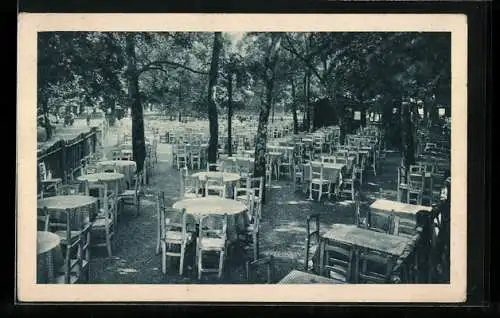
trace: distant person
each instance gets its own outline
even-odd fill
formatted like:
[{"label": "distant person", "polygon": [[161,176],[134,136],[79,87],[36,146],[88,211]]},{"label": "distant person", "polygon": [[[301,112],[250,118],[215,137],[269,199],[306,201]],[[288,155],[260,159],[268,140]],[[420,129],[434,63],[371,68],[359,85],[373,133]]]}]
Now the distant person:
[{"label": "distant person", "polygon": [[86,118],[87,126],[90,127],[91,119],[90,112],[87,108],[85,112],[86,114]]}]

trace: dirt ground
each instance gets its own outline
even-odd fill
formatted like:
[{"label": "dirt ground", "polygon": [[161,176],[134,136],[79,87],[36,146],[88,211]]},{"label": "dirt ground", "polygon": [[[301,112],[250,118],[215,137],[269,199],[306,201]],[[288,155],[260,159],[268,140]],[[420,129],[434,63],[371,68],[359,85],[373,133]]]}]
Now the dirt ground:
[{"label": "dirt ground", "polygon": [[[215,274],[204,274],[200,282],[193,269],[193,254],[191,250],[186,256],[185,269],[183,277],[178,276],[178,259],[172,259],[166,276],[161,273],[161,256],[155,254],[157,230],[155,196],[158,191],[165,191],[166,204],[171,205],[180,198],[180,184],[178,171],[171,167],[171,146],[167,144],[158,144],[158,163],[149,184],[145,188],[145,197],[142,201],[142,208],[139,217],[133,216],[132,210],[123,212],[115,236],[112,257],[108,257],[105,249],[93,249],[89,284],[152,284],[177,283],[181,284],[220,283],[234,284],[246,283],[244,263],[252,254],[236,246],[228,256],[223,279],[219,280]],[[273,255],[275,259],[275,269],[272,281],[280,281],[291,269],[304,269],[306,221],[307,216],[312,213],[319,213],[322,231],[327,229],[330,224],[337,223],[354,224],[354,209],[352,201],[342,200],[329,200],[325,197],[322,202],[310,201],[300,189],[294,190],[291,181],[287,180],[273,181],[268,195],[268,202],[263,206],[260,239],[260,256]],[[399,153],[389,153],[376,177],[369,171],[364,177],[362,205],[368,206],[372,201],[381,196],[388,199],[396,199],[396,167],[399,162]]]}]

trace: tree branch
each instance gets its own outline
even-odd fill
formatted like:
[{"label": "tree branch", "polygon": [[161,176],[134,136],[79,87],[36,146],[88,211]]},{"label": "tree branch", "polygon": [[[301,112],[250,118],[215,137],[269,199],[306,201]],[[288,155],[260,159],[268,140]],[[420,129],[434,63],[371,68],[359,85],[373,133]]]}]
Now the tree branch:
[{"label": "tree branch", "polygon": [[322,81],[322,78],[315,67],[313,66],[308,58],[306,58],[299,53],[297,51],[294,47],[293,44],[287,34],[285,34],[285,38],[289,46],[285,45],[284,44],[284,48],[297,57],[307,66],[320,81]]},{"label": "tree branch", "polygon": [[201,70],[196,70],[188,66],[178,63],[170,61],[164,61],[160,60],[160,61],[151,62],[145,65],[140,69],[136,72],[139,74],[148,70],[152,68],[152,67],[164,65],[173,67],[180,68],[187,70],[191,72],[204,75],[208,75],[208,72],[200,71]]}]

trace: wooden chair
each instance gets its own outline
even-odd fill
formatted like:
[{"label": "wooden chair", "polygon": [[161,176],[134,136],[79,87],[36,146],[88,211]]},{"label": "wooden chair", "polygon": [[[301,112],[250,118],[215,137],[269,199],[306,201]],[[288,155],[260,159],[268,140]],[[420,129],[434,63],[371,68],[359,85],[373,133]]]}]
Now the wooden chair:
[{"label": "wooden chair", "polygon": [[205,180],[205,196],[210,196],[215,194],[217,196],[224,198],[226,194],[226,188],[224,183],[222,174],[219,176],[207,176]]},{"label": "wooden chair", "polygon": [[[303,163],[299,162],[299,160],[295,160],[297,161],[294,163],[293,171],[294,175],[293,176],[294,180],[293,181],[294,187],[294,191],[296,190],[297,186],[298,185],[302,187],[304,183],[304,167]],[[304,192],[306,191],[303,188]]]},{"label": "wooden chair", "polygon": [[93,246],[100,247],[105,247],[107,250],[109,258],[112,256],[112,243],[115,235],[116,217],[117,217],[116,206],[115,202],[110,202],[110,198],[108,197],[107,184],[104,182],[97,182],[92,185],[93,188],[98,190],[99,213],[92,224],[92,235],[97,238],[97,242],[93,244]]},{"label": "wooden chair", "polygon": [[200,196],[199,191],[200,187],[199,182],[199,178],[190,175],[186,172],[183,173],[182,171],[187,171],[187,167],[181,169],[181,197],[184,198],[195,198]]},{"label": "wooden chair", "polygon": [[266,167],[265,173],[266,183],[266,187],[269,189],[271,186],[272,179],[273,173],[273,166],[272,161],[270,156],[266,155],[266,164],[265,169]]},{"label": "wooden chair", "polygon": [[202,159],[201,148],[198,146],[191,149],[190,154],[191,165],[192,169],[201,169],[201,161]]},{"label": "wooden chair", "polygon": [[405,172],[405,168],[403,167],[398,167],[398,177],[397,196],[397,200],[402,203],[403,193],[408,190],[408,184]]},{"label": "wooden chair", "polygon": [[406,218],[402,218],[399,216],[394,216],[393,221],[392,235],[402,236],[410,238],[413,238],[417,233],[417,226],[416,222]]},{"label": "wooden chair", "polygon": [[306,242],[305,265],[305,271],[310,271],[317,272],[319,260],[318,258],[319,254],[320,238],[320,225],[319,214],[312,214],[307,217],[306,222]]},{"label": "wooden chair", "polygon": [[115,149],[111,151],[111,159],[114,160],[121,160],[121,150],[117,149]]},{"label": "wooden chair", "polygon": [[49,231],[50,214],[46,206],[41,208],[37,208],[37,230],[40,231]]},{"label": "wooden chair", "polygon": [[88,181],[84,180],[85,181],[71,181],[71,183],[64,184],[61,186],[60,193],[62,195],[89,195],[89,188]]},{"label": "wooden chair", "polygon": [[347,177],[342,179],[342,183],[340,187],[339,193],[340,197],[347,196],[351,201],[355,201],[356,188],[355,184],[357,180],[353,169],[350,173],[346,173]]},{"label": "wooden chair", "polygon": [[133,151],[130,149],[122,149],[120,155],[120,160],[129,160],[129,161],[133,160]]},{"label": "wooden chair", "polygon": [[[261,217],[258,208],[252,208],[247,212],[248,221],[244,230],[240,234],[239,232],[240,241],[243,245],[243,249],[252,249],[253,253],[253,260],[257,260],[259,257],[259,243],[260,223]],[[250,189],[250,204],[253,204],[254,198],[255,198],[253,189]]]},{"label": "wooden chair", "polygon": [[[60,237],[60,244],[63,250],[64,259],[64,263],[62,267],[56,270],[55,282],[59,284],[74,284],[80,281],[81,274],[88,269],[88,261],[84,261],[84,257],[82,241],[83,239],[90,241],[88,237],[91,225],[90,223],[85,223],[83,218],[77,219],[71,217],[72,212],[68,209],[61,212],[54,212],[50,215],[48,229]],[[83,217],[79,213],[75,213],[76,217]],[[75,224],[71,223],[75,220]]]},{"label": "wooden chair", "polygon": [[389,255],[374,251],[364,248],[359,250],[358,262],[359,262],[358,268],[359,268],[358,276],[356,281],[360,283],[377,284],[382,284],[390,282],[392,272],[395,265],[395,260]]},{"label": "wooden chair", "polygon": [[45,162],[40,162],[38,165],[38,169],[41,186],[41,198],[49,196],[58,195],[60,192],[60,188],[62,185],[62,178],[53,178],[51,172],[46,167]]},{"label": "wooden chair", "polygon": [[99,165],[99,172],[109,172],[114,173],[118,172],[117,169],[117,165],[115,161],[114,163],[103,165]]},{"label": "wooden chair", "polygon": [[[318,192],[318,201],[321,201],[322,195],[327,193],[329,200],[331,196],[331,182],[323,177],[324,169],[323,164],[319,164],[311,162],[309,163],[310,169],[310,178],[309,195],[309,199],[313,201],[312,192]],[[328,186],[326,192],[324,190],[324,185]],[[313,187],[317,185],[317,188]]]},{"label": "wooden chair", "polygon": [[[160,237],[162,261],[162,272],[166,275],[168,266],[168,257],[179,257],[179,275],[182,277],[183,273],[186,249],[193,241],[194,234],[188,230],[187,215],[184,209],[181,210],[172,208],[166,208],[164,205],[160,207],[160,216],[159,220],[160,224]],[[177,247],[178,251],[174,251],[172,247]],[[159,195],[163,196],[163,192]]]},{"label": "wooden chair", "polygon": [[407,204],[414,204],[421,205],[422,203],[424,187],[424,178],[423,174],[410,174],[408,177]]},{"label": "wooden chair", "polygon": [[258,216],[260,220],[262,216],[262,198],[263,200],[264,182],[263,177],[255,177],[251,178],[248,178],[248,185],[252,191],[253,192],[252,197],[253,201],[253,205],[252,210],[254,210],[257,216]]},{"label": "wooden chair", "polygon": [[244,187],[236,187],[233,192],[233,199],[237,201],[243,202],[247,207],[248,209],[248,213],[253,214],[254,206],[255,208],[254,199],[254,192],[252,188],[250,179],[247,179]]},{"label": "wooden chair", "polygon": [[[196,255],[198,268],[198,279],[201,279],[203,273],[217,273],[219,279],[222,278],[224,266],[226,250],[227,248],[227,214],[221,215],[210,214],[201,217],[199,225],[199,235],[197,241]],[[203,254],[208,252],[215,252],[219,254],[218,268],[207,268],[203,266]]]},{"label": "wooden chair", "polygon": [[[271,255],[266,257],[258,259],[254,259],[253,261],[247,261],[245,264],[246,274],[246,278],[247,282],[258,283],[264,282],[266,284],[273,284],[274,266],[274,257]],[[261,274],[261,269],[264,265],[266,268],[266,273],[265,280],[260,280]]]},{"label": "wooden chair", "polygon": [[136,207],[135,212],[136,218],[140,214],[141,204],[140,204],[143,193],[143,172],[136,172],[136,175],[134,179],[133,185],[134,189],[127,189],[118,195],[117,198],[120,204],[120,209],[121,211],[124,205],[129,206],[131,205]]},{"label": "wooden chair", "polygon": [[286,150],[284,154],[283,154],[278,162],[278,167],[277,167],[279,175],[288,175],[292,180],[293,176],[293,170],[294,164],[293,151],[287,150]]},{"label": "wooden chair", "polygon": [[352,281],[354,258],[355,253],[354,246],[341,242],[329,240],[322,240],[320,255],[321,259],[320,264],[320,271],[321,275],[348,283]]},{"label": "wooden chair", "polygon": [[382,233],[390,234],[391,233],[393,228],[394,216],[393,214],[385,213],[381,213],[374,211],[370,211],[369,216],[369,229],[375,231]]}]

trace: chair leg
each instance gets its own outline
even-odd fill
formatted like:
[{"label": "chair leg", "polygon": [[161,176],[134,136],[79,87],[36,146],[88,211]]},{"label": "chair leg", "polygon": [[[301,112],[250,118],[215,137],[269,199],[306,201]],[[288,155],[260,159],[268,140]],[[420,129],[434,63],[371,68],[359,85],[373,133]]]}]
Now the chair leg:
[{"label": "chair leg", "polygon": [[201,279],[202,271],[202,250],[198,250],[198,277],[199,281]]},{"label": "chair leg", "polygon": [[162,268],[162,273],[165,274],[166,274],[166,245],[163,241],[161,245]]},{"label": "chair leg", "polygon": [[181,246],[180,260],[179,269],[179,275],[181,276],[183,275],[184,261],[185,250],[185,246]]},{"label": "chair leg", "polygon": [[312,181],[310,184],[309,195],[309,199],[312,200],[313,200],[312,193],[312,187],[313,189],[312,185]]},{"label": "chair leg", "polygon": [[224,251],[220,251],[219,264],[219,268],[218,277],[219,279],[222,278],[223,269],[224,261]]},{"label": "chair leg", "polygon": [[110,257],[112,257],[112,253],[111,240],[109,233],[107,234],[106,235],[106,245],[109,258]]}]

